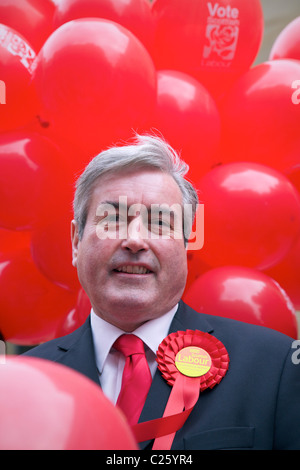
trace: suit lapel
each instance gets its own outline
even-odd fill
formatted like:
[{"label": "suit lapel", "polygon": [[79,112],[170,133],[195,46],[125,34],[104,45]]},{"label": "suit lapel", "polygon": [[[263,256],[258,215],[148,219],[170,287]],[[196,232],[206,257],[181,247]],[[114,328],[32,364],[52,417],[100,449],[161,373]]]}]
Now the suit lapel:
[{"label": "suit lapel", "polygon": [[212,333],[214,329],[207,319],[207,316],[203,314],[197,312],[191,308],[182,301],[180,300],[178,309],[170,326],[169,334],[178,331],[182,330],[184,331],[188,329],[194,330],[198,330],[209,333]]},{"label": "suit lapel", "polygon": [[[139,421],[142,422],[162,417],[171,391],[171,388],[163,378],[159,370],[156,371],[156,372]],[[181,301],[180,301],[178,309],[170,326],[169,334],[178,331],[184,331],[188,329],[194,330],[197,329],[201,331],[211,333],[213,332],[213,328],[203,315],[196,312]],[[145,449],[153,441],[148,441],[146,442],[140,443],[140,448]]]},{"label": "suit lapel", "polygon": [[63,353],[59,361],[61,363],[72,368],[88,377],[99,385],[99,378],[96,363],[91,329],[90,324],[90,316],[88,318],[82,327],[78,330],[64,338],[58,347]]}]

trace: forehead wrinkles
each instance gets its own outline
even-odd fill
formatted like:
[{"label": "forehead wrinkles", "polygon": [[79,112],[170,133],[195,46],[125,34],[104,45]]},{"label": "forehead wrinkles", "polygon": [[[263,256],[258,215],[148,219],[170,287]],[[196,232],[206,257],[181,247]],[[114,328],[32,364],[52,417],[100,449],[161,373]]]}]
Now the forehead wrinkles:
[{"label": "forehead wrinkles", "polygon": [[157,203],[161,204],[165,203],[171,205],[176,202],[182,205],[182,194],[180,189],[176,182],[171,175],[158,171],[147,171],[143,172],[137,172],[125,174],[105,175],[98,180],[93,190],[91,198],[91,203],[98,205],[107,200],[118,202],[120,196],[127,196],[128,205],[135,204],[143,204],[146,206]]}]

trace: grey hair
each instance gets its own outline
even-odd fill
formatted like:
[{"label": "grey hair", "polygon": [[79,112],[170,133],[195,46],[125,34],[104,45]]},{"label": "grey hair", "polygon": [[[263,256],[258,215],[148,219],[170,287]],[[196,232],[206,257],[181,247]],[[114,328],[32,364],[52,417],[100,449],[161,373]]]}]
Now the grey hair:
[{"label": "grey hair", "polygon": [[190,167],[181,159],[176,151],[161,137],[153,135],[142,135],[136,134],[133,143],[120,146],[115,146],[103,151],[92,159],[76,182],[76,188],[73,206],[74,210],[74,217],[78,227],[79,240],[82,238],[87,218],[91,196],[96,182],[101,176],[116,173],[145,168],[155,168],[171,175],[181,190],[183,204],[189,204],[192,208],[192,221],[194,219],[198,203],[198,196],[194,187],[185,177]]}]

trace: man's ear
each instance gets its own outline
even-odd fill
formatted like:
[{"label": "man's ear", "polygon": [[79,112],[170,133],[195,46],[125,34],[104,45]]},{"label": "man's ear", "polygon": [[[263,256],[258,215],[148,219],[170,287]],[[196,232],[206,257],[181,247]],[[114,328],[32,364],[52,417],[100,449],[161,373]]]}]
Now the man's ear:
[{"label": "man's ear", "polygon": [[79,238],[78,228],[77,224],[75,220],[72,220],[71,223],[71,232],[72,252],[72,264],[74,267],[78,267],[77,266],[78,246],[80,241]]}]

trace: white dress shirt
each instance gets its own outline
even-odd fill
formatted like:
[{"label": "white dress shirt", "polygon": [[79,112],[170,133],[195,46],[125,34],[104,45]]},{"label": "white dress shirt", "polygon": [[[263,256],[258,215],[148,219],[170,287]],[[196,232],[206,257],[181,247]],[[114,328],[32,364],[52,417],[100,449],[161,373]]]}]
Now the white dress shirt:
[{"label": "white dress shirt", "polygon": [[[120,391],[122,379],[122,375],[125,363],[125,358],[122,353],[111,347],[118,337],[126,332],[109,323],[97,316],[92,308],[91,313],[91,326],[95,352],[96,362],[100,379],[100,384],[105,395],[115,404]],[[169,328],[178,307],[178,304],[172,309],[160,317],[145,323],[132,332],[134,334],[144,341],[145,347],[145,351],[151,373],[153,378],[157,367],[156,354],[159,345],[168,334]]]}]

